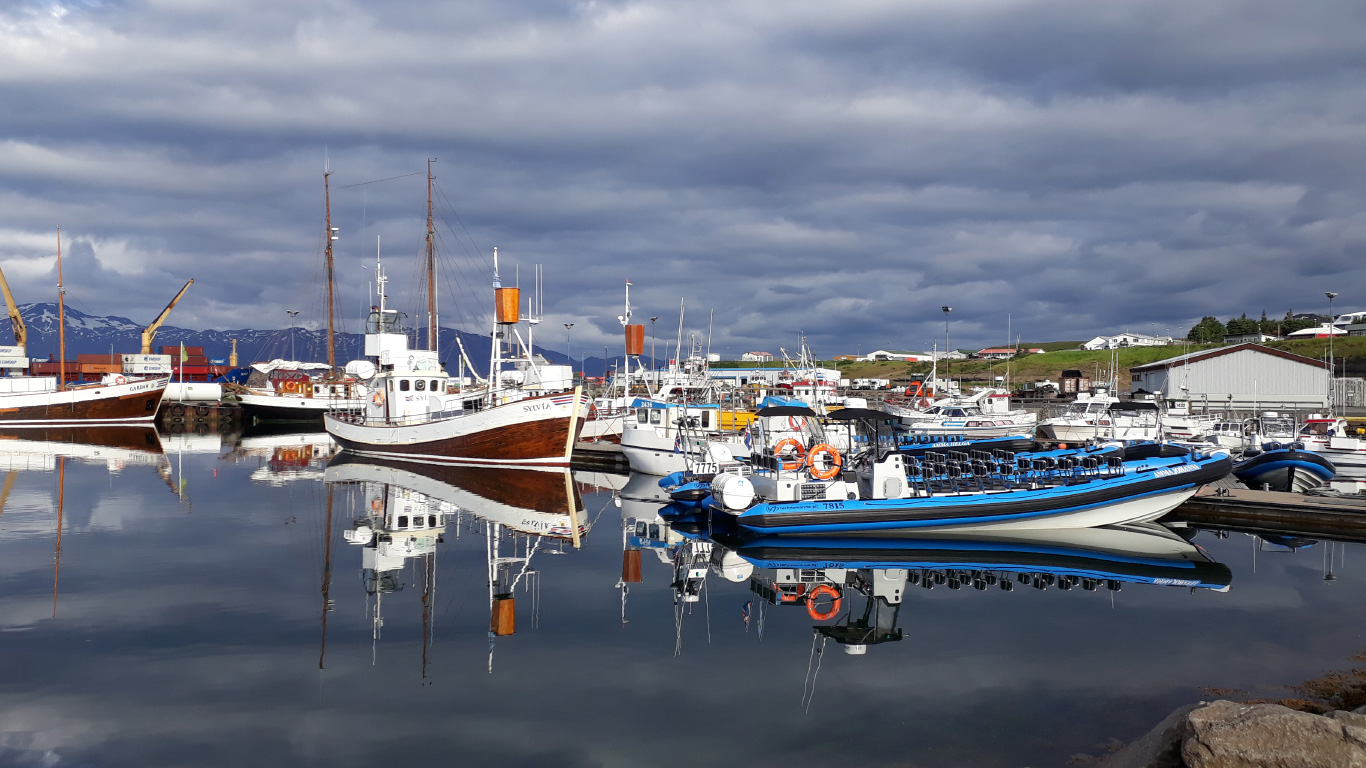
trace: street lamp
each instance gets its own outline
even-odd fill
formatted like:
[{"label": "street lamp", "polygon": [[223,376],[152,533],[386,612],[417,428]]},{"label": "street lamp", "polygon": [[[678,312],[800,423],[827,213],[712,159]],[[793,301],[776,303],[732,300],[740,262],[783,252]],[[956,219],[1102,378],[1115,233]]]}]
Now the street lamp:
[{"label": "street lamp", "polygon": [[297,360],[294,343],[294,320],[300,312],[295,310],[285,310],[290,318],[290,324],[291,358]]},{"label": "street lamp", "polygon": [[1334,415],[1333,386],[1333,344],[1335,333],[1335,326],[1332,308],[1333,299],[1339,294],[1336,292],[1324,292],[1328,302],[1329,311],[1328,316],[1328,333],[1329,337],[1328,354],[1328,382],[1329,414]]},{"label": "street lamp", "polygon": [[656,361],[655,352],[656,350],[655,323],[659,317],[653,315],[650,319],[651,323],[652,352],[651,359],[651,374],[652,378],[656,369]]},{"label": "street lamp", "polygon": [[574,323],[565,323],[563,324],[566,329],[566,354],[569,359],[569,363],[571,368],[571,383],[574,379],[573,372],[573,362],[572,353],[570,349],[570,330],[574,325]]},{"label": "street lamp", "polygon": [[952,307],[948,306],[942,306],[941,309],[945,318],[945,334],[946,338],[945,355],[945,378],[951,381],[951,377],[949,373],[950,358],[949,357],[949,317]]}]

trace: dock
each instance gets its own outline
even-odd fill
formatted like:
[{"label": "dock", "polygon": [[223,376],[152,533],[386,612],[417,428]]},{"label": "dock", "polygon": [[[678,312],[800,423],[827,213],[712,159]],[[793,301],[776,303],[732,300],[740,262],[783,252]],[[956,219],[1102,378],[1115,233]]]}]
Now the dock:
[{"label": "dock", "polygon": [[1164,521],[1183,521],[1203,527],[1233,528],[1241,531],[1345,538],[1357,540],[1366,539],[1366,498],[1359,496],[1320,496],[1231,488],[1197,495],[1173,511]]},{"label": "dock", "polygon": [[578,469],[586,469],[620,473],[629,471],[629,464],[619,444],[603,441],[580,441],[575,443],[571,458],[571,467]]}]

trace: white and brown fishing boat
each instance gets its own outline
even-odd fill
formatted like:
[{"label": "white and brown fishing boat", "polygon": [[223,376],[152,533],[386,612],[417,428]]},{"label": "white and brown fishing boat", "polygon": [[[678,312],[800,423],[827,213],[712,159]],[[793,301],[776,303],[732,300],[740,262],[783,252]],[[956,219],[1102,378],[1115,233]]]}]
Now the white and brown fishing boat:
[{"label": "white and brown fishing boat", "polygon": [[170,381],[169,377],[143,378],[129,377],[119,374],[107,374],[98,382],[67,387],[65,382],[64,289],[62,285],[60,239],[60,229],[58,235],[58,317],[61,367],[58,376],[31,376],[20,372],[28,368],[26,341],[27,330],[4,276],[0,273],[0,283],[15,336],[15,347],[0,348],[0,364],[10,375],[0,376],[0,425],[12,427],[71,425],[123,424],[153,421],[163,393]]},{"label": "white and brown fishing boat", "polygon": [[519,318],[520,297],[518,288],[502,288],[497,276],[497,256],[495,251],[496,326],[490,362],[491,374],[483,386],[467,390],[445,372],[435,349],[411,350],[398,312],[385,306],[386,277],[378,261],[376,273],[380,304],[372,309],[366,325],[365,354],[375,360],[352,363],[347,368],[366,381],[371,393],[363,413],[330,412],[325,418],[325,428],[344,449],[360,455],[425,462],[461,464],[569,466],[572,449],[590,402],[579,386],[567,392],[536,396],[502,377],[502,347]]}]

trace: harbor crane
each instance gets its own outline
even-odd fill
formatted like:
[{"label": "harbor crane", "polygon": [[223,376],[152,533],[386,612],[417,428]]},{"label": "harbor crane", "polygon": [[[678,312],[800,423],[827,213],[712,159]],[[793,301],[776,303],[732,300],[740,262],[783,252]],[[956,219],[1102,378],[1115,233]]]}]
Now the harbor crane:
[{"label": "harbor crane", "polygon": [[194,278],[190,278],[187,282],[166,307],[146,329],[141,333],[141,353],[145,355],[152,354],[152,344],[158,330],[164,322],[171,311],[194,282]]},{"label": "harbor crane", "polygon": [[2,272],[0,272],[0,291],[2,291],[13,330],[15,345],[22,348],[26,346],[27,329]]}]

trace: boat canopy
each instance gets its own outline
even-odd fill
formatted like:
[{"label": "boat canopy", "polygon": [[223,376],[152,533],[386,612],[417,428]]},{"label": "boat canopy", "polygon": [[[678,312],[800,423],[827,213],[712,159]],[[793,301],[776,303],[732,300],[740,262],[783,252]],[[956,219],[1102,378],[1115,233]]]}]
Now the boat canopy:
[{"label": "boat canopy", "polygon": [[897,418],[883,411],[864,408],[845,408],[833,411],[827,417],[833,420],[846,421],[861,419],[884,421]]},{"label": "boat canopy", "polygon": [[787,405],[781,405],[779,406],[771,406],[763,408],[756,412],[756,416],[760,417],[779,416],[798,416],[815,417],[818,415],[810,408],[805,406]]}]

